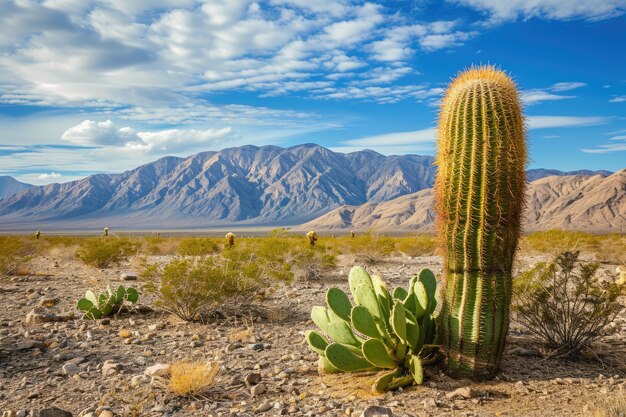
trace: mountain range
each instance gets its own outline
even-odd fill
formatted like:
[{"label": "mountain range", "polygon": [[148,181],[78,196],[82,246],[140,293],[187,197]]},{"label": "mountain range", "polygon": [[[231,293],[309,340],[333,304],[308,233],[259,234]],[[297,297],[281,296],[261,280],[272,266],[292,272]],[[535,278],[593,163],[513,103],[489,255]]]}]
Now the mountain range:
[{"label": "mountain range", "polygon": [[33,185],[27,184],[19,181],[10,176],[0,176],[0,200],[15,194],[21,191],[26,190],[33,187]]},{"label": "mountain range", "polygon": [[[313,143],[285,148],[274,146],[245,146],[201,153],[184,158],[166,157],[119,174],[96,174],[77,181],[34,187],[16,192],[0,183],[0,195],[8,194],[0,202],[0,230],[29,230],[35,228],[75,229],[109,227],[131,229],[147,229],[204,228],[236,225],[251,226],[295,225],[306,223],[306,227],[329,228],[347,227],[364,228],[384,226],[417,229],[432,223],[431,190],[436,172],[432,157],[415,155],[385,156],[369,150],[347,153],[337,153]],[[530,186],[550,175],[555,183],[550,198],[581,190],[585,201],[591,188],[598,187],[601,179],[614,177],[608,172],[581,171],[564,173],[559,170],[528,170],[528,177],[535,180]],[[397,210],[399,218],[384,225],[380,210],[391,213]],[[572,184],[597,177],[596,182],[583,189]]]},{"label": "mountain range", "polygon": [[[554,229],[575,230],[599,233],[626,231],[626,168],[607,176],[603,174],[583,175],[548,176],[529,183],[527,191],[527,205],[524,213],[523,230],[530,231]],[[402,196],[388,201],[377,203],[368,203],[357,206],[342,206],[300,227],[304,229],[323,230],[352,229],[364,230],[373,229],[382,231],[401,230],[413,230],[423,232],[434,232],[433,189],[426,189],[415,193]]]}]

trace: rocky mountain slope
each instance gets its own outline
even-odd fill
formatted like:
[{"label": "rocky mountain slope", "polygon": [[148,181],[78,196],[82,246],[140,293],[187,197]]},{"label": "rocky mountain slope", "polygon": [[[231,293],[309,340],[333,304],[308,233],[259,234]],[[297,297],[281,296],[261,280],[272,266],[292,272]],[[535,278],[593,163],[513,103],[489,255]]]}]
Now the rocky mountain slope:
[{"label": "rocky mountain slope", "polygon": [[21,191],[29,189],[33,187],[33,185],[21,182],[17,180],[10,176],[0,176],[0,200],[15,194]]},{"label": "rocky mountain slope", "polygon": [[[621,228],[626,229],[626,168],[613,174],[606,176],[601,174],[589,175],[551,176],[539,179],[530,183],[527,192],[527,207],[525,212],[524,227],[526,231],[553,229],[579,230],[593,232],[620,232]],[[434,217],[432,189],[425,189],[418,192],[380,203],[368,203],[357,206],[343,206],[301,226],[301,229],[330,230],[351,228],[358,229],[433,231]]]},{"label": "rocky mountain slope", "polygon": [[17,227],[21,225],[52,224],[61,227],[70,225],[78,227],[101,225],[104,220],[117,227],[147,228],[165,224],[169,227],[205,227],[212,224],[230,224],[238,222],[253,224],[287,223],[293,224],[312,219],[332,209],[346,204],[357,205],[367,202],[380,202],[431,187],[435,176],[432,157],[412,155],[400,156],[384,156],[372,151],[363,151],[345,154],[333,152],[318,145],[307,144],[286,148],[274,146],[229,148],[218,152],[204,152],[185,158],[167,157],[120,174],[107,175],[103,174],[95,175],[73,182],[36,187],[0,201],[0,228]]}]

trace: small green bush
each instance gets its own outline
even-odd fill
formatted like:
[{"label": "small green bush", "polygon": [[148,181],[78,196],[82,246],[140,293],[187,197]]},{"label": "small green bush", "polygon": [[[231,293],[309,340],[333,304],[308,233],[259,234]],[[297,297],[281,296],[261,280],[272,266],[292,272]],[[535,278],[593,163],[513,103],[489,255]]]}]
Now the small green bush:
[{"label": "small green bush", "polygon": [[8,275],[16,273],[25,263],[27,263],[34,251],[29,245],[26,245],[23,239],[11,236],[0,236],[0,275]]},{"label": "small green bush", "polygon": [[618,299],[624,292],[624,287],[609,280],[602,280],[596,276],[598,264],[578,262],[579,252],[563,252],[551,263],[540,263],[533,268],[523,273],[514,280],[514,294],[513,307],[516,314],[515,319],[522,324],[540,340],[546,348],[560,356],[569,356],[578,354],[586,347],[590,347],[592,342],[612,331],[608,326],[623,308]]},{"label": "small green bush", "polygon": [[402,237],[396,239],[397,242],[396,249],[407,256],[415,257],[420,256],[427,256],[435,254],[437,247],[437,241],[435,236],[429,235],[416,235],[418,236]]},{"label": "small green bush", "polygon": [[209,238],[185,238],[180,241],[178,249],[179,254],[185,256],[203,256],[212,254],[218,252],[219,247],[215,239]]},{"label": "small green bush", "polygon": [[354,254],[362,261],[368,264],[374,264],[382,262],[387,257],[391,255],[395,250],[395,241],[393,238],[375,233],[368,233],[354,237],[347,241],[348,251]]},{"label": "small green bush", "polygon": [[97,295],[91,290],[86,291],[85,297],[80,299],[77,304],[77,308],[84,312],[84,317],[88,319],[95,320],[106,316],[110,316],[118,313],[124,305],[125,302],[136,303],[138,299],[138,291],[132,287],[126,288],[121,285],[114,292],[109,285],[104,293]]},{"label": "small green bush", "polygon": [[99,238],[89,238],[81,242],[76,254],[85,264],[101,268],[105,268],[113,263],[117,263],[137,253],[139,245],[127,238],[109,238],[105,239]]}]

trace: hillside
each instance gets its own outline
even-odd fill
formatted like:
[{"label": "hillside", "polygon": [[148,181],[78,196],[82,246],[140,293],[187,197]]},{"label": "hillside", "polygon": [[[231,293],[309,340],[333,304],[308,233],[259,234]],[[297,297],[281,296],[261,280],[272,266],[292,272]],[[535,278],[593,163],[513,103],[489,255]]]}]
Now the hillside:
[{"label": "hillside", "polygon": [[0,176],[0,200],[15,194],[21,191],[29,189],[33,187],[33,185],[21,182],[10,176]]}]

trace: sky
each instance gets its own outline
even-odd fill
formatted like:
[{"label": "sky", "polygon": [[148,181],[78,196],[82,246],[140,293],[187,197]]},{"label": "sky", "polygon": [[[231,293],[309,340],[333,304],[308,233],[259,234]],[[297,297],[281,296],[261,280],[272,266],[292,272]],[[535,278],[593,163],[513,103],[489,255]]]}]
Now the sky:
[{"label": "sky", "polygon": [[343,153],[369,148],[384,154],[434,154],[438,105],[448,83],[461,70],[475,64],[493,64],[510,74],[518,84],[525,109],[531,168],[620,170],[626,166],[626,0],[399,0],[377,1],[321,0],[0,0],[0,173],[33,184],[71,181],[95,173],[121,172],[170,154],[180,156],[247,144],[290,146],[303,143],[317,143]]}]

